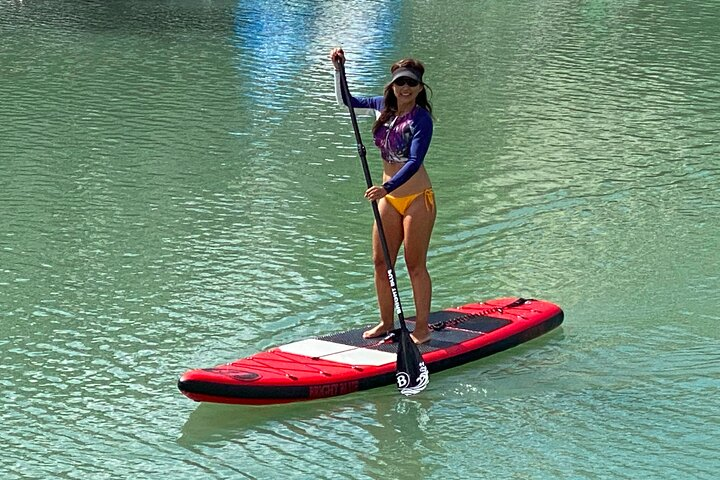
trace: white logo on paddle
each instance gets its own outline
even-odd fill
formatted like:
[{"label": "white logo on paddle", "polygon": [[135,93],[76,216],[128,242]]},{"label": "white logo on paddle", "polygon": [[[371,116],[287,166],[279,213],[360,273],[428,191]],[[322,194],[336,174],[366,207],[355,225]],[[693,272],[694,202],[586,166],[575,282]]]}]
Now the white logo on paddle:
[{"label": "white logo on paddle", "polygon": [[429,373],[423,361],[419,365],[420,373],[417,379],[417,385],[409,387],[410,381],[410,376],[405,372],[397,372],[396,377],[397,384],[401,394],[408,396],[414,395],[419,393],[426,388],[429,383]]},{"label": "white logo on paddle", "polygon": [[402,314],[402,310],[400,306],[400,301],[398,292],[396,286],[395,278],[392,269],[387,270],[387,274],[389,281],[395,309],[397,314],[400,315]]}]

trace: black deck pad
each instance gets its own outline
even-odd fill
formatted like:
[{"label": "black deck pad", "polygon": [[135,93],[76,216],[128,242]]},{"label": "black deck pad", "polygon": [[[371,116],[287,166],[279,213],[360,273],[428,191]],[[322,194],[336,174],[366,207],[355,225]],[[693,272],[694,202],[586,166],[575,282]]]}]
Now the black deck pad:
[{"label": "black deck pad", "polygon": [[[476,315],[469,315],[461,312],[439,311],[430,314],[429,323],[436,324],[443,322],[448,323],[446,327],[433,331],[429,342],[419,345],[421,353],[447,348],[473,338],[494,331],[513,322],[508,320]],[[383,338],[363,339],[362,334],[370,327],[364,327],[343,332],[318,337],[318,339],[352,346],[374,348],[383,351],[397,353],[397,343],[378,344]],[[415,317],[406,318],[408,329],[412,332],[415,325]]]},{"label": "black deck pad", "polygon": [[468,319],[461,322],[454,326],[454,328],[479,332],[484,333],[488,333],[510,324],[513,322],[503,319],[481,316],[469,316]]}]

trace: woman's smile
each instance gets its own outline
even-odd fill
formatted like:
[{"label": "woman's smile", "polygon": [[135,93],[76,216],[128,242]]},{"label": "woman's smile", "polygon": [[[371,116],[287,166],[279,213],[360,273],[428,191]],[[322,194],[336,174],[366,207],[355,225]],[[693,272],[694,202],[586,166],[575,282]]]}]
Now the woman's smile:
[{"label": "woman's smile", "polygon": [[401,105],[406,106],[412,106],[415,102],[418,95],[422,89],[422,85],[418,85],[414,87],[411,87],[407,85],[397,86],[399,85],[393,85],[393,89],[396,97],[398,100],[398,104],[399,110],[402,110]]}]

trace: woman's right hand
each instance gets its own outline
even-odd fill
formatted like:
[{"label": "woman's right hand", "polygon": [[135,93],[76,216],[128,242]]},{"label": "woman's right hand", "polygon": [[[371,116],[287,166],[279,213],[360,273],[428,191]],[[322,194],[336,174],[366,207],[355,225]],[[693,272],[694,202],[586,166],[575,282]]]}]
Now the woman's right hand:
[{"label": "woman's right hand", "polygon": [[337,71],[339,63],[344,65],[345,61],[345,57],[343,49],[339,48],[333,48],[330,53],[330,58]]}]

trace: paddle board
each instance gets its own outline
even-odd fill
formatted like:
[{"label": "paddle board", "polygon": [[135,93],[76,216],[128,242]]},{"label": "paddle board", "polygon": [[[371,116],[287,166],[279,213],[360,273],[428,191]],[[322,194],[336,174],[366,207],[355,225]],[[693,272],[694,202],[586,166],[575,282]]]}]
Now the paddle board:
[{"label": "paddle board", "polygon": [[[395,384],[397,343],[393,342],[395,335],[388,338],[362,339],[366,327],[285,344],[232,362],[213,367],[190,370],[179,378],[178,387],[183,394],[196,401],[236,404],[263,405],[320,399],[388,385]],[[431,340],[419,346],[424,361],[430,373],[436,372],[467,363],[507,349],[537,337],[559,326],[563,320],[563,312],[560,307],[547,301],[517,298],[501,298],[480,303],[473,303],[432,313],[429,320],[433,330]],[[414,329],[414,316],[405,320],[410,330]]]}]

